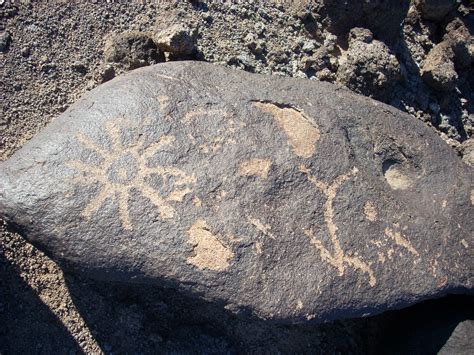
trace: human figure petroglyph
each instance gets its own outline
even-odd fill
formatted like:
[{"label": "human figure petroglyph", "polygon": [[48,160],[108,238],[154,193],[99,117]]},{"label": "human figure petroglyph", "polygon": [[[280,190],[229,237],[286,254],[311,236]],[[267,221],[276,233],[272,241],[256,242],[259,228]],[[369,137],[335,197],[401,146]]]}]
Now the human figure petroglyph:
[{"label": "human figure petroglyph", "polygon": [[337,191],[343,183],[353,177],[358,173],[358,169],[354,167],[352,170],[345,174],[339,176],[330,184],[324,182],[317,179],[311,175],[309,169],[302,165],[299,170],[306,174],[309,181],[323,193],[326,198],[324,206],[324,218],[330,237],[333,248],[333,254],[328,250],[317,237],[312,228],[303,232],[310,238],[311,244],[315,246],[320,253],[321,258],[337,269],[340,276],[344,276],[346,264],[368,275],[370,286],[375,286],[376,280],[374,273],[370,265],[354,255],[350,255],[343,250],[337,235],[338,228],[334,221],[334,209],[333,205],[334,199],[337,195]]},{"label": "human figure petroglyph", "polygon": [[[77,139],[85,148],[94,152],[104,160],[99,166],[90,165],[78,160],[73,160],[66,163],[69,167],[82,173],[82,175],[74,177],[75,181],[82,185],[93,185],[97,183],[101,186],[97,195],[90,200],[82,212],[82,216],[88,219],[98,210],[107,199],[111,198],[118,201],[119,209],[119,215],[123,228],[129,230],[133,229],[130,218],[129,205],[130,191],[136,189],[157,207],[161,218],[168,219],[175,217],[176,212],[171,203],[176,202],[181,202],[187,194],[192,192],[190,186],[197,182],[194,176],[189,175],[179,168],[167,166],[149,166],[149,158],[167,146],[171,145],[174,141],[174,136],[165,135],[147,147],[142,136],[133,146],[123,146],[121,139],[120,119],[117,123],[110,121],[105,126],[105,130],[111,142],[111,149],[105,149],[84,134],[78,134]],[[147,183],[147,178],[154,175],[159,175],[162,179],[163,183],[172,177],[172,189],[165,197]]]}]

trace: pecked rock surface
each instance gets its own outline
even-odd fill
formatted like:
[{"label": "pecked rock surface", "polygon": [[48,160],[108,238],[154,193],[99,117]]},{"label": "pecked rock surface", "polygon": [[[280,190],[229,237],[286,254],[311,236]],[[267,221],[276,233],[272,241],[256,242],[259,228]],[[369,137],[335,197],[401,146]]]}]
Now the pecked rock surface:
[{"label": "pecked rock surface", "polygon": [[165,285],[211,300],[236,313],[283,321],[324,320],[372,314],[452,292],[472,292],[473,199],[472,172],[433,131],[399,110],[326,83],[261,76],[196,62],[176,62],[142,68],[108,82],[83,97],[10,158],[0,166],[0,214],[33,243],[39,246],[63,265],[99,279]]}]

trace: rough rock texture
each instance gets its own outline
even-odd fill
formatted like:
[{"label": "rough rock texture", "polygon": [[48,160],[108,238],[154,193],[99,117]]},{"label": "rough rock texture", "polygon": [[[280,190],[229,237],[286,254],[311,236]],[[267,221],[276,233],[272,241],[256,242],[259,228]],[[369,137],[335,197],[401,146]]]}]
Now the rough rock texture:
[{"label": "rough rock texture", "polygon": [[160,31],[154,35],[154,41],[158,47],[161,51],[171,53],[177,55],[188,55],[192,53],[194,49],[195,41],[195,36],[194,30],[190,28],[181,24],[177,24]]},{"label": "rough rock texture", "polygon": [[474,19],[470,18],[463,20],[456,18],[446,26],[446,33],[443,40],[448,43],[454,52],[456,65],[460,68],[468,68],[473,63],[474,59]]},{"label": "rough rock texture", "polygon": [[0,52],[4,52],[8,50],[11,41],[11,37],[9,33],[7,32],[1,32],[0,35]]},{"label": "rough rock texture", "polygon": [[[234,313],[284,321],[323,320],[372,314],[452,292],[472,291],[472,264],[469,253],[472,242],[472,172],[434,133],[415,120],[386,105],[353,94],[329,84],[259,76],[202,63],[186,62],[164,64],[137,70],[108,83],[86,95],[1,166],[0,213],[34,243],[52,255],[65,267],[72,267],[99,279],[164,284],[218,303]],[[446,161],[450,163],[449,171],[443,168]]]},{"label": "rough rock texture", "polygon": [[454,330],[451,336],[443,347],[438,354],[441,355],[452,355],[450,354],[465,355],[472,354],[474,351],[474,345],[473,341],[474,337],[474,320],[467,320],[458,324],[458,325]]},{"label": "rough rock texture", "polygon": [[458,4],[458,0],[415,0],[416,5],[419,9],[422,17],[427,20],[440,21],[451,11],[455,9],[456,5]]},{"label": "rough rock texture", "polygon": [[474,138],[470,138],[462,143],[459,148],[463,157],[464,162],[472,167],[474,167]]},{"label": "rough rock texture", "polygon": [[454,63],[454,53],[448,42],[442,42],[431,50],[424,61],[421,73],[423,78],[427,83],[429,85],[436,90],[445,91],[449,91],[455,88],[458,78]]},{"label": "rough rock texture", "polygon": [[387,99],[387,91],[394,86],[400,77],[400,66],[396,58],[385,44],[377,40],[373,40],[373,35],[369,30],[361,28],[355,28],[350,31],[349,38],[349,47],[346,53],[340,57],[337,75],[338,81],[356,92],[369,96],[381,99]]},{"label": "rough rock texture", "polygon": [[383,38],[389,42],[394,41],[401,31],[401,24],[406,15],[410,2],[409,0],[390,0],[386,1],[374,0],[354,0],[350,1],[330,0],[322,0],[316,1],[315,8],[316,18],[331,32],[339,36],[347,34],[349,30],[355,27],[364,27],[369,29],[375,33],[378,37]]},{"label": "rough rock texture", "polygon": [[124,32],[126,33],[117,34],[110,37],[105,44],[104,53],[105,60],[108,62],[124,64],[128,70],[161,62],[165,60],[164,56],[157,47],[151,38],[146,35],[146,34],[138,32]]}]

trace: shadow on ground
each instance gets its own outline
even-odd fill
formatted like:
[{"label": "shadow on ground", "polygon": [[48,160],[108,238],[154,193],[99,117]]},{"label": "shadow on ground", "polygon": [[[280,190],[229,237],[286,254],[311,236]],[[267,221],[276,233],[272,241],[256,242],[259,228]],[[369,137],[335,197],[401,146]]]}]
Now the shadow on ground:
[{"label": "shadow on ground", "polygon": [[240,353],[359,353],[371,354],[384,353],[436,354],[446,342],[459,321],[474,318],[474,296],[452,296],[430,301],[399,311],[392,311],[371,318],[345,320],[319,325],[279,325],[259,320],[245,320],[214,304],[201,300],[191,299],[174,290],[138,285],[109,284],[68,276],[67,281],[73,300],[89,327],[96,336],[96,340],[105,352],[124,353],[203,353],[211,354]]},{"label": "shadow on ground", "polygon": [[68,331],[54,314],[41,300],[33,289],[21,278],[19,270],[4,258],[0,252],[0,354],[66,354],[80,352],[80,347]]}]

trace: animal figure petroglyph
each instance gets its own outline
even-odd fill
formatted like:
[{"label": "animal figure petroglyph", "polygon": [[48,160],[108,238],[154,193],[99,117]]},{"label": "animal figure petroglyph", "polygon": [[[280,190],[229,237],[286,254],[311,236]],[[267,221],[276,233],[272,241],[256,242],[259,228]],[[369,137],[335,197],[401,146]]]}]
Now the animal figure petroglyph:
[{"label": "animal figure petroglyph", "polygon": [[344,276],[346,264],[368,275],[370,286],[375,286],[376,280],[374,273],[370,265],[360,259],[359,257],[347,254],[341,247],[337,234],[338,228],[334,221],[334,211],[333,202],[339,188],[342,184],[357,174],[358,169],[354,167],[350,172],[339,176],[330,184],[324,182],[317,179],[311,175],[309,169],[304,166],[300,166],[300,171],[306,174],[309,181],[323,193],[326,198],[324,209],[324,218],[330,237],[333,248],[333,254],[328,250],[317,237],[312,229],[303,232],[309,237],[311,242],[319,251],[322,259],[330,264],[338,270],[340,276]]}]

